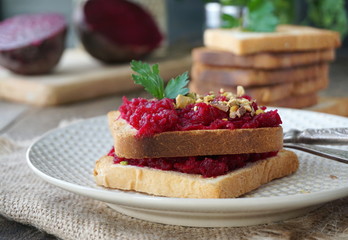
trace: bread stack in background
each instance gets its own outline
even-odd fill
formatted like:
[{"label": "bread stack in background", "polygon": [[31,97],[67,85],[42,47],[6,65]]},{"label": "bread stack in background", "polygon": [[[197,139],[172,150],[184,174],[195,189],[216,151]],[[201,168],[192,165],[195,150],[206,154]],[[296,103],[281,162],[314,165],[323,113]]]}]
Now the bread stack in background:
[{"label": "bread stack in background", "polygon": [[335,48],[340,47],[340,37],[338,33],[331,31],[302,26],[280,25],[275,33],[245,32],[238,29],[207,29],[204,34],[204,47],[196,48],[192,50],[193,66],[192,64],[190,90],[204,95],[211,90],[217,92],[222,88],[226,91],[235,91],[237,85],[244,86],[246,93],[256,99],[260,105],[296,108],[308,107],[316,104],[318,100],[318,92],[328,86],[329,80],[329,63],[335,59]]}]

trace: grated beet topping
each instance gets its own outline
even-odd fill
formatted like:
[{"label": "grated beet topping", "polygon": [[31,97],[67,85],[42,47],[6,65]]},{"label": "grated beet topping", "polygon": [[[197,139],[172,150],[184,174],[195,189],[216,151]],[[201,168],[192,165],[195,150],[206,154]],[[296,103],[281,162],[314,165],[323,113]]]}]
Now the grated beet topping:
[{"label": "grated beet topping", "polygon": [[[125,97],[123,97],[123,103],[118,110],[121,112],[121,118],[125,119],[128,123],[138,130],[137,137],[150,137],[157,133],[169,131],[177,131],[217,129],[231,129],[252,128],[273,127],[277,127],[282,123],[277,110],[265,112],[261,114],[252,116],[249,112],[238,118],[230,118],[228,113],[221,110],[211,105],[202,102],[188,105],[182,109],[175,109],[175,100],[166,98],[159,100],[149,100],[142,98],[136,98],[129,100]],[[254,111],[260,109],[265,110],[265,107],[259,107],[254,101],[252,105]],[[242,97],[248,99],[248,95]]]},{"label": "grated beet topping", "polygon": [[175,171],[190,174],[199,174],[206,178],[211,177],[216,177],[227,173],[237,169],[245,166],[248,162],[253,162],[275,156],[277,155],[277,152],[258,153],[246,154],[221,155],[215,156],[206,156],[184,157],[153,158],[135,159],[131,159],[121,158],[115,155],[114,148],[107,155],[114,157],[114,163],[117,164],[124,163],[128,165],[136,166],[141,167],[148,167],[162,170],[171,171]]}]

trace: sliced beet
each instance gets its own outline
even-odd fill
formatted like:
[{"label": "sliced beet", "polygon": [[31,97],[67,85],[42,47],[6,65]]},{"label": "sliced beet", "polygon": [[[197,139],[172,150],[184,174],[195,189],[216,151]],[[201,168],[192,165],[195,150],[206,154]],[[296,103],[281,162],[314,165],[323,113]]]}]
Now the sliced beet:
[{"label": "sliced beet", "polygon": [[134,59],[142,59],[160,45],[163,38],[159,29],[151,15],[142,7],[135,3],[123,0],[88,0],[79,11],[76,17],[76,23],[81,42],[87,51],[94,57],[106,63],[124,62]]},{"label": "sliced beet", "polygon": [[0,23],[0,65],[16,73],[25,75],[40,74],[46,73],[52,70],[57,64],[61,57],[65,47],[65,39],[67,28],[66,21],[62,15],[53,13],[47,14],[20,15],[7,19]]}]

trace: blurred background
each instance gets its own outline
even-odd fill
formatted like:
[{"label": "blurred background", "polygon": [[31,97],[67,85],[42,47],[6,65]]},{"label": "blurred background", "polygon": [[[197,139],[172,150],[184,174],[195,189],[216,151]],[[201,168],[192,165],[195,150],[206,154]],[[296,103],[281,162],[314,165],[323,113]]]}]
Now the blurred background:
[{"label": "blurred background", "polygon": [[[0,0],[0,20],[23,14],[49,13],[53,12],[62,14],[68,23],[68,31],[65,39],[67,48],[55,69],[35,75],[21,74],[21,68],[16,72],[9,71],[5,66],[0,67],[0,133],[14,140],[28,140],[33,139],[56,127],[65,125],[72,120],[104,115],[109,111],[117,109],[121,103],[122,96],[133,97],[150,97],[139,85],[135,85],[131,79],[132,72],[129,67],[129,59],[111,65],[102,63],[82,50],[75,23],[76,13],[86,0]],[[342,46],[338,48],[332,47],[329,61],[320,59],[312,63],[310,74],[322,69],[316,77],[300,76],[304,77],[295,88],[301,91],[286,98],[281,106],[298,108],[299,96],[310,97],[315,101],[302,106],[307,110],[348,116],[348,71],[348,17],[348,0],[270,0],[274,9],[274,13],[281,23],[305,25],[337,31],[341,34]],[[129,0],[139,4],[152,15],[163,36],[160,46],[146,61],[159,63],[162,78],[167,80],[186,71],[192,72],[191,65],[202,66],[204,62],[195,62],[191,54],[194,49],[203,46],[203,33],[207,28],[232,27],[240,23],[238,19],[245,9],[241,6],[247,0],[222,0],[218,1],[196,0]],[[15,223],[0,215],[0,239],[57,239],[39,230]],[[285,98],[286,93],[290,93],[288,84],[267,84],[266,86],[250,87],[251,91],[257,89],[269,95],[278,95]],[[283,81],[293,80],[291,69],[244,69],[248,73],[265,73],[277,71],[287,79]],[[45,65],[46,54],[54,48],[49,48],[37,56],[38,65]],[[27,48],[36,50],[34,44],[21,35],[22,31],[16,31]],[[214,73],[224,75],[233,74],[234,66],[226,73],[224,67],[213,66],[218,70]],[[296,69],[307,72],[308,66],[299,64]],[[325,80],[313,93],[313,82],[319,82]],[[6,40],[6,36],[0,34],[0,47]],[[32,222],[19,214],[23,222],[30,225]],[[5,58],[15,51],[8,53],[6,48],[4,65],[9,61]],[[33,57],[25,55],[36,51],[22,51],[24,57]],[[100,51],[100,46],[104,46],[103,41],[93,50]],[[273,87],[279,85],[283,90],[273,91]],[[258,12],[269,18],[269,8],[266,13]],[[209,83],[215,87],[222,87],[213,82]],[[118,20],[122,20],[128,13],[124,13]],[[94,15],[100,9],[91,9]],[[133,28],[141,29],[133,22]],[[30,28],[28,36],[34,35]],[[262,4],[267,1],[254,0]],[[286,62],[289,56],[280,54],[285,58]],[[196,82],[204,81],[196,77]],[[36,62],[29,59],[28,64]],[[198,84],[203,87],[209,84]],[[210,72],[210,68],[202,70]],[[51,41],[50,36],[45,36]],[[23,47],[19,44],[19,50]],[[25,209],[32,207],[28,205]]]},{"label": "blurred background", "polygon": [[[178,45],[182,44],[195,45],[199,45],[202,41],[202,36],[204,24],[204,18],[205,14],[204,9],[204,1],[196,0],[192,1],[184,0],[169,0],[165,1],[151,0],[138,0],[133,2],[139,3],[153,15],[161,30],[166,34],[165,45]],[[71,25],[72,22],[74,11],[84,0],[29,0],[0,0],[0,16],[2,20],[12,16],[20,14],[55,12],[63,14],[70,22]],[[78,46],[78,40],[74,31],[73,26],[70,26],[68,37],[68,47]]]},{"label": "blurred background", "polygon": [[[243,86],[249,88],[248,94],[255,98],[275,91],[275,87],[287,87],[283,85],[277,85],[271,81],[272,77],[279,73],[284,82],[289,82],[286,77],[296,73],[303,83],[295,85],[297,89],[308,89],[302,93],[303,98],[309,91],[319,93],[312,97],[312,102],[302,105],[286,103],[285,105],[268,100],[262,104],[271,106],[294,107],[300,108],[315,105],[318,101],[318,95],[339,96],[347,96],[340,86],[346,82],[346,68],[348,56],[348,0],[219,0],[215,1],[203,0],[131,0],[127,1],[115,0],[0,0],[0,20],[27,14],[57,13],[67,22],[61,30],[51,32],[52,27],[45,28],[45,22],[50,22],[55,16],[46,16],[46,21],[41,19],[24,29],[23,24],[6,23],[14,28],[13,35],[3,31],[2,36],[15,35],[17,40],[17,47],[21,51],[6,50],[7,46],[15,41],[3,38],[0,47],[0,63],[4,68],[0,70],[0,98],[42,106],[49,106],[69,103],[103,96],[132,91],[140,88],[130,80],[129,62],[133,59],[159,63],[165,81],[187,70],[191,76],[191,90],[201,94],[205,93],[204,85],[208,82],[216,88],[234,89],[235,85],[232,75],[236,76],[241,73],[258,75],[261,73],[267,75],[267,82],[261,86],[257,85]],[[292,66],[274,67],[267,69],[237,65],[225,62],[220,65],[202,60],[194,60],[194,50],[202,52],[197,55],[203,58],[209,54],[210,48],[196,49],[203,46],[207,48],[203,35],[204,31],[211,28],[225,28],[242,27],[241,31],[272,32],[278,24],[302,25],[339,32],[342,44],[325,48],[331,48],[330,57],[315,60],[305,63],[298,62]],[[288,55],[267,55],[277,58],[278,62],[291,61]],[[306,59],[313,59],[307,54],[321,54],[306,50]],[[229,86],[218,83],[218,74]],[[56,20],[51,23],[59,28],[61,20]],[[224,53],[214,53],[222,61]],[[23,22],[28,23],[30,17],[24,17]],[[41,39],[35,37],[42,34],[47,36]],[[244,62],[243,56],[236,61]],[[308,80],[317,80],[316,85]],[[302,56],[300,52],[296,52],[295,56]],[[228,75],[230,79],[225,79],[222,75]],[[59,40],[60,48],[54,41]],[[332,61],[331,69],[327,68]],[[220,45],[214,47],[224,49]],[[325,79],[319,81],[318,76]],[[35,46],[38,41],[41,46]],[[224,69],[229,64],[230,69]],[[292,95],[292,101],[297,102]],[[317,77],[313,79],[315,71]]]},{"label": "blurred background", "polygon": [[[244,0],[223,0],[219,1],[197,0],[135,0],[133,1],[139,3],[152,13],[156,20],[160,28],[165,34],[166,38],[164,44],[167,46],[174,46],[187,47],[198,46],[202,44],[202,35],[206,25],[206,17],[205,4],[215,2],[228,6],[231,5],[237,6]],[[342,34],[344,41],[341,49],[348,49],[348,40],[346,36],[348,30],[347,15],[343,15],[348,12],[348,0],[273,0],[276,8],[276,13],[280,18],[281,23],[302,24],[339,31]],[[72,23],[73,14],[74,10],[83,0],[16,0],[0,0],[0,18],[3,19],[16,15],[23,14],[45,12],[57,12],[62,14]],[[77,46],[78,42],[72,26],[70,27],[67,42],[69,47]]]}]

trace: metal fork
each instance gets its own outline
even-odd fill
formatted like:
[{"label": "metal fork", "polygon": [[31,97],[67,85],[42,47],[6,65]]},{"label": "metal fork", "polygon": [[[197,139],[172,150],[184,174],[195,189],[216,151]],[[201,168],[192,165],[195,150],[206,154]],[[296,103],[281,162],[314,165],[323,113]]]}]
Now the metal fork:
[{"label": "metal fork", "polygon": [[[344,163],[348,163],[348,128],[327,128],[325,129],[307,129],[303,131],[293,129],[285,133],[284,134],[284,147],[291,148],[303,151],[320,156]],[[318,146],[319,145],[340,145],[347,146],[347,150],[344,150],[326,147]]]}]

